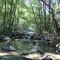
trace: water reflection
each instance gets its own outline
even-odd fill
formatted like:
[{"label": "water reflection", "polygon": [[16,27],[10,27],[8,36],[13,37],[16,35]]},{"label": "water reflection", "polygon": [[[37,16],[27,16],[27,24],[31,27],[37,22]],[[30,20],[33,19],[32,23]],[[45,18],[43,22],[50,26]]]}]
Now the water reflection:
[{"label": "water reflection", "polygon": [[2,56],[4,57],[0,57],[0,60],[27,60],[23,58],[24,57],[12,56]]}]

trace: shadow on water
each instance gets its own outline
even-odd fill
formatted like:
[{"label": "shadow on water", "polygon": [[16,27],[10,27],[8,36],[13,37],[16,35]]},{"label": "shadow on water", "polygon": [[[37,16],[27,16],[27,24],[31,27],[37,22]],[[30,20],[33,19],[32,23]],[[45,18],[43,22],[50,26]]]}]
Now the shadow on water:
[{"label": "shadow on water", "polygon": [[1,55],[0,60],[31,60],[33,59],[29,59],[19,56],[2,56]]}]

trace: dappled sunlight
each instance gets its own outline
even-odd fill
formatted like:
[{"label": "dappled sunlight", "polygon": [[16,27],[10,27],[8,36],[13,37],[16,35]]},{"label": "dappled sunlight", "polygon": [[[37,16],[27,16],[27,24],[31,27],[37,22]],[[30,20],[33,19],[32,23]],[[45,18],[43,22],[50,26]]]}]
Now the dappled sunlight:
[{"label": "dappled sunlight", "polygon": [[16,56],[20,55],[16,52],[0,52],[0,56],[5,56],[12,55]]},{"label": "dappled sunlight", "polygon": [[8,53],[6,53],[0,52],[0,56],[5,56],[10,54]]},{"label": "dappled sunlight", "polygon": [[48,56],[49,57],[53,59],[54,60],[60,60],[60,55],[48,53],[45,53],[45,55],[41,55],[37,53],[33,54],[30,54],[26,56],[23,57],[31,59],[41,60],[46,57]]},{"label": "dappled sunlight", "polygon": [[42,59],[42,55],[41,55],[37,53],[33,53],[35,54],[30,54],[26,56],[24,56],[25,58],[34,59]]}]

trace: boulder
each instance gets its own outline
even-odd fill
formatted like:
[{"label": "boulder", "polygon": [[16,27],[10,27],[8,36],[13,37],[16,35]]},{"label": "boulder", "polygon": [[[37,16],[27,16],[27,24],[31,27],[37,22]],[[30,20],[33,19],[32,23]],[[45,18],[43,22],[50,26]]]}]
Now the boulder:
[{"label": "boulder", "polygon": [[15,47],[9,44],[7,44],[1,48],[3,49],[1,50],[8,51],[16,51]]}]

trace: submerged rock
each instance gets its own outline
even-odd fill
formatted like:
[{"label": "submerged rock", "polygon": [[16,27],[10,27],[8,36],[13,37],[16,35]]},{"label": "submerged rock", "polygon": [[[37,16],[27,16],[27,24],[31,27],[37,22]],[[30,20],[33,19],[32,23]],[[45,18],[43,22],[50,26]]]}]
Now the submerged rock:
[{"label": "submerged rock", "polygon": [[3,47],[2,46],[2,50],[7,51],[15,51],[16,50],[14,46],[8,44],[6,45]]}]

